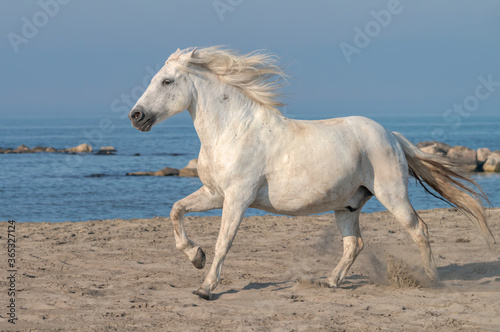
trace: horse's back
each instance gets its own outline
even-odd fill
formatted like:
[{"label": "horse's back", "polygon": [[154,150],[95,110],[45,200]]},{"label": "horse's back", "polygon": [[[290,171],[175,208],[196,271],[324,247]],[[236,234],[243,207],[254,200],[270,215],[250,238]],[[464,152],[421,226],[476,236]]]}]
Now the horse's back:
[{"label": "horse's back", "polygon": [[299,140],[308,144],[315,145],[315,148],[321,148],[321,143],[332,145],[334,152],[343,154],[344,151],[348,151],[354,157],[352,153],[354,150],[356,156],[361,157],[377,158],[379,153],[383,151],[392,158],[400,159],[403,151],[393,133],[374,120],[360,116],[351,116],[349,117],[343,117],[309,121],[297,120],[292,120],[290,127],[293,135],[299,134],[292,140]]}]

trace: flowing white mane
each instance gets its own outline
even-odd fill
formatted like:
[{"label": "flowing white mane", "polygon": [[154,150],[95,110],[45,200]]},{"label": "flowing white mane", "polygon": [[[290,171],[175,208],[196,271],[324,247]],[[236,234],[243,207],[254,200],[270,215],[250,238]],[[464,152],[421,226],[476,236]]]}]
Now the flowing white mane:
[{"label": "flowing white mane", "polygon": [[171,61],[176,64],[179,68],[197,75],[201,73],[195,73],[193,67],[200,67],[205,69],[216,75],[223,82],[239,89],[248,97],[254,101],[276,112],[281,112],[276,108],[285,105],[276,99],[281,95],[276,91],[283,85],[281,81],[287,78],[281,68],[276,65],[277,61],[276,57],[266,53],[260,52],[253,52],[248,54],[242,55],[233,50],[222,49],[219,45],[200,49],[189,48],[184,50],[178,50],[169,57],[167,61]]}]

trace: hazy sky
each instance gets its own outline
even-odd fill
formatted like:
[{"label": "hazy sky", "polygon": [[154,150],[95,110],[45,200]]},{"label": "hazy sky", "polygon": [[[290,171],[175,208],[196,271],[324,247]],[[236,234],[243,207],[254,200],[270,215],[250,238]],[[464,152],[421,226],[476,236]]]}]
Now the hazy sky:
[{"label": "hazy sky", "polygon": [[296,118],[329,117],[359,114],[368,116],[399,115],[451,115],[463,114],[500,115],[500,1],[429,1],[417,0],[385,1],[223,0],[133,1],[49,0],[31,1],[0,1],[1,58],[0,81],[1,113],[67,115],[82,112],[111,116],[119,109],[126,109],[140,95],[141,87],[176,48],[224,44],[244,52],[263,48],[279,56],[292,77],[286,90],[291,95],[284,113]]}]

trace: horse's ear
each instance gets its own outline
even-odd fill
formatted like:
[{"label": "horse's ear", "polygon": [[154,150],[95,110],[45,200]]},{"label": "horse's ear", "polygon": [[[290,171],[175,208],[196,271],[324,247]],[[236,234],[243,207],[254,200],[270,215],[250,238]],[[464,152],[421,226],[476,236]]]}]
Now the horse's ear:
[{"label": "horse's ear", "polygon": [[197,50],[196,46],[191,52],[190,55],[191,58],[194,57]]}]

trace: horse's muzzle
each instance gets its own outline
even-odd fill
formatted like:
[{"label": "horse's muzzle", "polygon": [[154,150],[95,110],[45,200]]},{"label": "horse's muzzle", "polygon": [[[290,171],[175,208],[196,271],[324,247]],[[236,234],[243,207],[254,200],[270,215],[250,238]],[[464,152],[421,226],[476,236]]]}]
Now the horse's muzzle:
[{"label": "horse's muzzle", "polygon": [[141,106],[135,106],[129,113],[129,119],[130,119],[133,126],[139,130],[145,132],[149,131],[156,121],[155,117],[151,115],[148,115],[144,108]]}]

